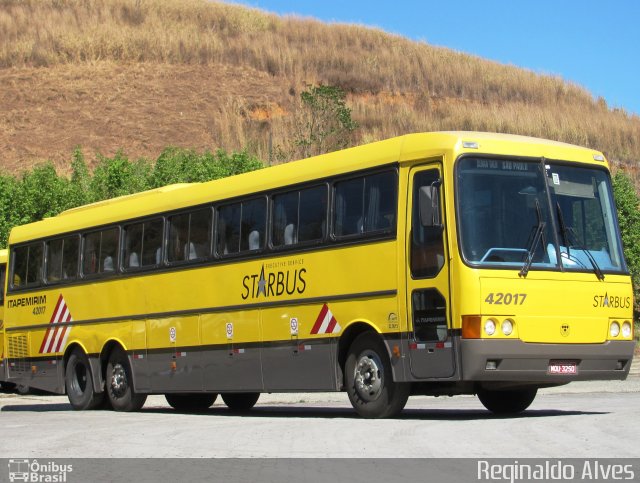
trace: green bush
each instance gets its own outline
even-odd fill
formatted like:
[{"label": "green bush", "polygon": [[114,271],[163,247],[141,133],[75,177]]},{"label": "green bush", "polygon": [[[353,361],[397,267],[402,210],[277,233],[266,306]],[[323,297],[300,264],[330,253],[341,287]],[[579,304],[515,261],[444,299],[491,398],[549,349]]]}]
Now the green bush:
[{"label": "green bush", "polygon": [[624,249],[625,258],[632,277],[634,288],[634,304],[635,320],[638,321],[640,314],[640,199],[635,189],[631,178],[621,171],[618,171],[613,177],[613,184],[614,194],[616,201],[619,225],[621,232]]},{"label": "green bush", "polygon": [[79,147],[72,154],[70,178],[58,175],[52,163],[47,162],[26,172],[19,178],[7,175],[0,175],[0,246],[7,246],[9,232],[13,226],[24,224],[50,217],[70,208],[93,202],[133,193],[178,182],[201,182],[225,177],[261,168],[263,164],[245,151],[229,153],[219,148],[215,153],[207,152],[200,154],[192,150],[177,148],[166,148],[154,163],[142,158],[132,162],[121,150],[112,158],[99,155],[92,174]]}]

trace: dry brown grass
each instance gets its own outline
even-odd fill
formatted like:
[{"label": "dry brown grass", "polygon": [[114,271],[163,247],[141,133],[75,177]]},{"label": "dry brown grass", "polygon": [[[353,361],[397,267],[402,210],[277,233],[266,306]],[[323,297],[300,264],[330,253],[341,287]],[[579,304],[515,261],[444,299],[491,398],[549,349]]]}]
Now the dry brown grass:
[{"label": "dry brown grass", "polygon": [[5,164],[18,164],[36,157],[63,159],[75,144],[109,153],[121,147],[133,155],[154,156],[167,144],[236,149],[247,147],[266,159],[272,145],[284,145],[290,136],[298,92],[307,84],[324,82],[345,88],[355,118],[360,124],[359,141],[375,140],[412,131],[451,129],[472,129],[533,135],[600,148],[622,165],[630,165],[640,158],[640,118],[612,109],[580,87],[551,76],[544,76],[359,26],[325,24],[313,20],[271,15],[257,10],[199,0],[0,0],[0,79],[1,83],[0,146],[5,152]]}]

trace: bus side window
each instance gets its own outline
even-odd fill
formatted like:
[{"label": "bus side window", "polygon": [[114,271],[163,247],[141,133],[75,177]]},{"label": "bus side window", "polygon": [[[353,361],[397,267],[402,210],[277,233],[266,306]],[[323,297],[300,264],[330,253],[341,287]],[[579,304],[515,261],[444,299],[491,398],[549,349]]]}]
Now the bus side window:
[{"label": "bus side window", "polygon": [[42,279],[43,253],[43,247],[42,243],[36,243],[29,245],[14,249],[13,256],[13,275],[12,286],[16,288],[39,284]]},{"label": "bus side window", "polygon": [[6,266],[7,265],[4,264],[0,265],[0,283],[2,283],[2,285],[0,289],[0,305],[2,305],[4,301],[5,291]]},{"label": "bus side window", "polygon": [[29,247],[29,253],[27,277],[26,281],[28,285],[39,284],[42,279],[43,257],[43,246],[40,242]]},{"label": "bus side window", "polygon": [[363,233],[363,200],[364,178],[357,178],[349,180],[335,183],[335,198],[334,231],[336,236],[341,237]]},{"label": "bus side window", "polygon": [[161,263],[161,253],[163,226],[163,220],[160,218],[124,226],[125,247],[123,264],[125,268],[136,268],[153,266]]},{"label": "bus side window", "polygon": [[117,227],[116,227],[84,235],[83,256],[83,274],[88,275],[115,271],[119,239],[119,231]]},{"label": "bus side window", "polygon": [[241,241],[240,248],[241,251],[251,251],[260,249],[264,247],[266,227],[266,197],[247,201],[242,203]]},{"label": "bus side window", "polygon": [[99,260],[99,265],[100,273],[107,272],[114,272],[117,258],[117,251],[119,238],[117,227],[112,229],[104,230],[102,233],[101,248]]},{"label": "bus side window", "polygon": [[62,263],[63,239],[57,239],[47,242],[47,251],[46,274],[46,280],[49,282],[54,282],[62,279]]},{"label": "bus side window", "polygon": [[16,287],[21,287],[26,284],[27,269],[27,265],[29,248],[26,246],[23,247],[15,248],[12,256],[13,262],[13,275],[12,286],[18,288]]},{"label": "bus side window", "polygon": [[189,234],[189,224],[190,214],[180,214],[168,218],[169,226],[169,236],[167,248],[167,262],[178,262],[185,261],[187,258],[184,248],[188,242]]},{"label": "bus side window", "polygon": [[298,228],[297,237],[297,242],[305,242],[321,240],[326,236],[327,193],[327,189],[325,185],[306,189],[300,191]]},{"label": "bus side window", "polygon": [[150,220],[143,223],[142,251],[141,256],[141,266],[145,267],[157,265],[161,264],[162,260],[163,224],[163,219],[159,218],[159,219]]},{"label": "bus side window", "polygon": [[83,274],[88,275],[98,273],[98,261],[100,246],[101,232],[95,232],[84,235],[83,240]]},{"label": "bus side window", "polygon": [[72,280],[77,278],[78,274],[79,239],[78,235],[77,236],[68,237],[63,240],[62,261],[62,278],[65,280]]},{"label": "bus side window", "polygon": [[390,231],[395,230],[396,223],[397,177],[395,171],[389,171],[335,183],[335,197],[334,234],[338,237],[384,231]]},{"label": "bus side window", "polygon": [[190,213],[188,246],[186,244],[183,251],[187,260],[194,260],[211,256],[212,211],[209,207]]},{"label": "bus side window", "polygon": [[274,213],[272,233],[272,243],[274,247],[279,247],[285,245],[291,245],[297,243],[298,208],[299,196],[299,192],[296,191],[273,196],[273,211]]},{"label": "bus side window", "polygon": [[57,239],[47,242],[46,271],[46,278],[47,282],[54,282],[62,280],[71,280],[77,278],[78,264],[78,236],[68,237]]},{"label": "bus side window", "polygon": [[217,253],[220,255],[234,254],[240,252],[240,226],[241,204],[236,203],[219,208],[218,214],[217,239]]},{"label": "bus side window", "polygon": [[396,204],[397,184],[395,172],[386,172],[365,177],[365,197],[364,225],[363,228],[364,232],[372,232],[391,229],[395,227]]}]

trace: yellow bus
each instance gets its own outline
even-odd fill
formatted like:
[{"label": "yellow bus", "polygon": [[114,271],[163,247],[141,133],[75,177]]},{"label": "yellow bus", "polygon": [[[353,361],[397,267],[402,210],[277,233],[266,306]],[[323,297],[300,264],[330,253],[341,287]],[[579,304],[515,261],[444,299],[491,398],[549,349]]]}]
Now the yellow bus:
[{"label": "yellow bus", "polygon": [[601,152],[560,143],[517,136],[467,132],[440,132],[408,135],[211,182],[174,185],[69,210],[53,218],[12,229],[10,237],[10,272],[6,303],[6,324],[8,380],[66,395],[76,410],[110,405],[116,410],[138,410],[149,394],[164,394],[170,406],[183,410],[208,408],[219,394],[231,410],[250,410],[261,393],[327,391],[345,391],[358,414],[372,418],[398,415],[410,395],[474,394],[493,413],[516,413],[527,409],[539,388],[565,384],[571,381],[626,379],[633,355],[632,286],[623,255],[607,163]]}]

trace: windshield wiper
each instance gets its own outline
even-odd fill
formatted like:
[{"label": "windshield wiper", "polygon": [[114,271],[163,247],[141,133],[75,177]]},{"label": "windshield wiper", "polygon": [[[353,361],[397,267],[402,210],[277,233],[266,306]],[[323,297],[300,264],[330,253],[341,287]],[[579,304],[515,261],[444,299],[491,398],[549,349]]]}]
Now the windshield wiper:
[{"label": "windshield wiper", "polygon": [[562,215],[562,210],[560,207],[560,203],[556,203],[556,209],[558,213],[558,221],[560,225],[560,229],[562,232],[562,238],[563,242],[567,248],[567,256],[571,261],[571,255],[569,252],[569,245],[573,242],[573,246],[584,252],[592,266],[598,280],[604,280],[604,275],[598,264],[588,248],[584,246],[573,227],[567,226],[564,222],[564,218]]},{"label": "windshield wiper", "polygon": [[526,277],[531,266],[532,265],[534,256],[541,239],[545,238],[544,237],[544,230],[546,226],[546,222],[543,221],[541,212],[540,203],[536,197],[536,212],[538,221],[535,232],[530,245],[528,249],[527,258],[522,268],[519,273],[519,277]]}]

